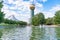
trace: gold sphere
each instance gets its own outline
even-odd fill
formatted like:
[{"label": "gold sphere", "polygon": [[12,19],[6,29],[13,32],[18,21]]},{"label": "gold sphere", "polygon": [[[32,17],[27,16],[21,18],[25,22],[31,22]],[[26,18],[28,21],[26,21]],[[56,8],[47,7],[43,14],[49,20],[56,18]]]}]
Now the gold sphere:
[{"label": "gold sphere", "polygon": [[33,6],[32,4],[30,7],[31,10],[34,10],[35,8],[34,4]]}]

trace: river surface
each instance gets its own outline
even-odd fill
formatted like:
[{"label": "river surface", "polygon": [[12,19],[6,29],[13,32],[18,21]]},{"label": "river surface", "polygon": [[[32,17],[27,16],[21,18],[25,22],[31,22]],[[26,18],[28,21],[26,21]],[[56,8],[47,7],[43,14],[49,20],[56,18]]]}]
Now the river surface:
[{"label": "river surface", "polygon": [[[52,26],[51,28],[50,26],[35,26],[36,27],[26,26],[26,27],[17,27],[17,26],[0,26],[0,31],[1,31],[0,34],[1,37],[0,40],[60,40],[60,27],[54,27]],[[2,34],[1,34],[2,33]],[[2,35],[2,36],[1,35]]]}]

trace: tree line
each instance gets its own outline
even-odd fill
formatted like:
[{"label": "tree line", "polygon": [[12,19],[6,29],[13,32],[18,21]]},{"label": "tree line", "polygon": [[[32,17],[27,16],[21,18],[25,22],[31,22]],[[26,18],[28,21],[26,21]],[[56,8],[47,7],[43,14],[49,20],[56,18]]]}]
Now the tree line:
[{"label": "tree line", "polygon": [[60,22],[60,10],[59,10],[55,12],[55,16],[50,18],[45,19],[45,17],[43,13],[42,12],[35,15],[32,19],[32,25],[36,26],[45,24],[46,25],[57,25],[58,24],[59,26]]}]

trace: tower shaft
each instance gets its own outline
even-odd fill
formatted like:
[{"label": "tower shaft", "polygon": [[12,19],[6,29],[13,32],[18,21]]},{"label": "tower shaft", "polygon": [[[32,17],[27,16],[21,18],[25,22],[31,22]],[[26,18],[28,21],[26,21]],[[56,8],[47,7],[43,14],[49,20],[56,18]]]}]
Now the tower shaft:
[{"label": "tower shaft", "polygon": [[34,10],[31,10],[31,19],[34,15]]}]

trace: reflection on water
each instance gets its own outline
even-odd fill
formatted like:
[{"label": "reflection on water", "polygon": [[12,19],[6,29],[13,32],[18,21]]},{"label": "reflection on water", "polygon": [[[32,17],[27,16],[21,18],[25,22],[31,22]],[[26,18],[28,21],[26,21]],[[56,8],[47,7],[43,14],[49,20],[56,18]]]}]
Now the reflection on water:
[{"label": "reflection on water", "polygon": [[58,28],[55,28],[56,32],[56,36],[57,40],[60,40],[60,27],[56,27]]},{"label": "reflection on water", "polygon": [[43,40],[45,31],[44,28],[36,27],[32,27],[32,35],[30,40]]},{"label": "reflection on water", "polygon": [[57,40],[55,30],[56,29],[47,27],[46,29],[45,27],[45,35],[44,39],[47,40]]},{"label": "reflection on water", "polygon": [[4,40],[29,40],[31,38],[29,37],[31,32],[31,27],[18,27],[13,29],[12,29],[8,31],[7,30],[5,31],[4,29],[3,35],[1,39]]},{"label": "reflection on water", "polygon": [[[40,26],[39,27],[32,27],[32,35],[30,40],[57,40],[58,38],[57,37],[58,34],[57,34],[58,32],[56,33],[57,30],[56,29],[58,28],[54,28],[49,26],[42,26],[42,27]],[[40,27],[40,28],[39,27]],[[60,28],[59,29],[60,29]],[[60,31],[60,30],[59,30]],[[60,38],[60,37],[59,38]]]},{"label": "reflection on water", "polygon": [[[5,40],[60,40],[60,28],[59,27],[53,28],[55,27],[43,26],[39,26],[35,27],[37,26],[33,27],[28,26],[26,27],[8,27],[4,29],[2,29],[2,32],[3,34],[0,39]],[[4,27],[3,26],[3,28],[4,28]]]}]

